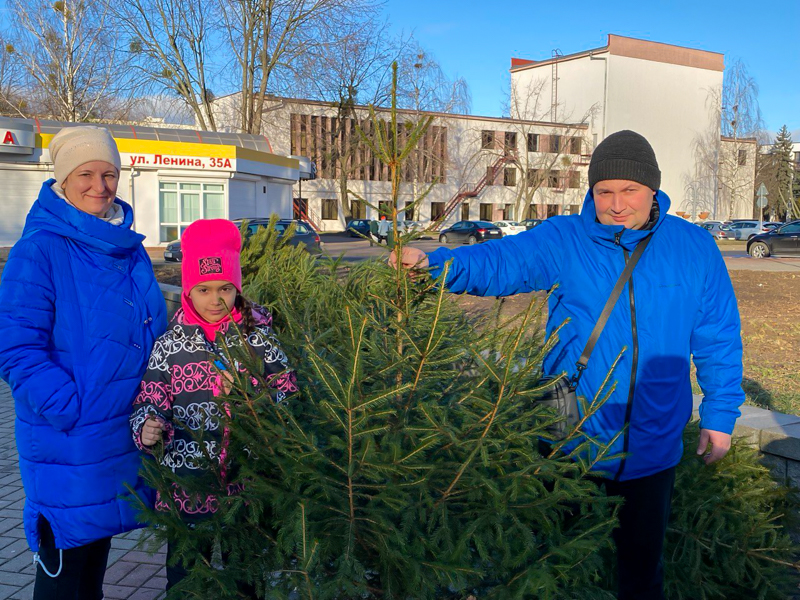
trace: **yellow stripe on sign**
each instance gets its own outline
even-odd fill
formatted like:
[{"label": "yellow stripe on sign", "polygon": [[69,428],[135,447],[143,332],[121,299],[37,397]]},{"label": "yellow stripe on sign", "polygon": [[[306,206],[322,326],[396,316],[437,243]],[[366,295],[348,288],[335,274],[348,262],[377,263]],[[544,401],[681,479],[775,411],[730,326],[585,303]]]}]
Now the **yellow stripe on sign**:
[{"label": "yellow stripe on sign", "polygon": [[[115,138],[119,151],[123,153],[173,155],[195,157],[236,158],[236,146],[212,144],[151,140],[143,140],[127,138]],[[47,148],[55,134],[36,134],[36,147]]]},{"label": "yellow stripe on sign", "polygon": [[[149,154],[174,155],[192,157],[236,158],[293,169],[299,169],[299,161],[288,157],[230,145],[206,144],[199,143],[133,139],[129,138],[115,138],[119,151],[123,153],[136,154]],[[36,134],[36,148],[47,148],[55,134]]]}]

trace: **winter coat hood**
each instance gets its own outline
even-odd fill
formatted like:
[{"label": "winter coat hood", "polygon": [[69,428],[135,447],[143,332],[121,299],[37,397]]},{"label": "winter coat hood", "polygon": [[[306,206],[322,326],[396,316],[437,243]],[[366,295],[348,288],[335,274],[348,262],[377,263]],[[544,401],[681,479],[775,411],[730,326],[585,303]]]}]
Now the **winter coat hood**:
[{"label": "winter coat hood", "polygon": [[123,213],[123,221],[121,225],[114,225],[78,209],[66,202],[50,188],[56,179],[50,179],[43,184],[38,198],[31,209],[26,220],[25,231],[28,235],[37,230],[44,230],[72,240],[89,248],[93,251],[108,255],[129,255],[141,247],[145,236],[132,230],[133,220],[133,212],[129,204],[116,197],[114,202],[122,207]]}]

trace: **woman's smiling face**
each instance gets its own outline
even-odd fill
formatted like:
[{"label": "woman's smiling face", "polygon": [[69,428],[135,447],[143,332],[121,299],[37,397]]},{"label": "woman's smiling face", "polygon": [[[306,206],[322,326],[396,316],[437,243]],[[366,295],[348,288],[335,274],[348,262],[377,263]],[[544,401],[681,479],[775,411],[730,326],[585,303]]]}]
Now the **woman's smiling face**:
[{"label": "woman's smiling face", "polygon": [[69,174],[62,184],[65,196],[75,207],[84,212],[101,218],[105,216],[115,199],[119,181],[119,174],[113,165],[104,161],[91,161],[83,164]]}]

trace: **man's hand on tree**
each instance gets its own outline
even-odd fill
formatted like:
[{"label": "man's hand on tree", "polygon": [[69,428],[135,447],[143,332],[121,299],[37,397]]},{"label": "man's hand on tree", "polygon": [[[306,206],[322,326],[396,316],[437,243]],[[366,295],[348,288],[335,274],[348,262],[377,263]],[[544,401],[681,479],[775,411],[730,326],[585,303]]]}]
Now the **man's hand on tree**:
[{"label": "man's hand on tree", "polygon": [[[707,429],[701,429],[697,451],[697,455],[704,455],[703,458],[705,464],[709,465],[723,458],[727,453],[731,446],[731,435],[729,434]],[[707,450],[710,443],[711,449]]]},{"label": "man's hand on tree", "polygon": [[[402,254],[401,263],[404,268],[418,270],[427,268],[430,265],[426,254],[417,248],[405,246],[402,249]],[[388,265],[396,268],[398,259],[396,250],[393,250],[389,256]]]}]

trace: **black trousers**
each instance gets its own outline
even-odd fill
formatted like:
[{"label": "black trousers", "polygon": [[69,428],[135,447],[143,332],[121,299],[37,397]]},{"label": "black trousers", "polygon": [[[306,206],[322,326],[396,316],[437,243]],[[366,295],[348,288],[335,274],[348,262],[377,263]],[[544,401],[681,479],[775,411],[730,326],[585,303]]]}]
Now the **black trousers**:
[{"label": "black trousers", "polygon": [[[166,589],[170,590],[188,576],[188,566],[183,560],[179,560],[174,566],[170,566],[171,559],[174,554],[174,549],[172,544],[168,543],[166,560],[167,564],[166,570],[167,584]],[[239,584],[239,590],[245,598],[257,598],[255,588],[246,584]],[[213,553],[213,547],[209,546],[202,551],[202,556],[206,559],[210,561]],[[227,563],[228,557],[223,554],[222,559],[223,563]]]},{"label": "black trousers", "polygon": [[39,524],[40,543],[39,552],[40,560],[51,574],[56,574],[61,566],[61,571],[58,577],[52,578],[43,571],[41,564],[37,565],[37,569],[34,587],[33,600],[103,600],[103,582],[110,548],[111,538],[105,538],[77,548],[63,550],[60,557],[59,551],[55,546],[54,536],[50,525],[46,519],[40,517]]},{"label": "black trousers", "polygon": [[609,496],[621,496],[625,501],[619,512],[620,525],[613,533],[616,546],[619,600],[663,600],[663,545],[669,518],[675,479],[675,467],[642,478],[618,482],[604,479],[598,480]]}]

